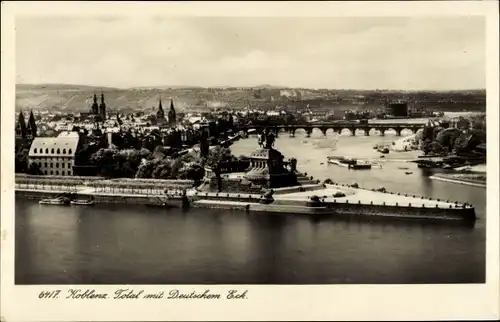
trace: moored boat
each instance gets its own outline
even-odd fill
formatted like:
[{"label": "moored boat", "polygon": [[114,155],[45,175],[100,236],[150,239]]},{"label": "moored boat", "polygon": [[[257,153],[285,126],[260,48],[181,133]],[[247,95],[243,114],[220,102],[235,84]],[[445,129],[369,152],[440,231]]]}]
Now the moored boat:
[{"label": "moored boat", "polygon": [[39,201],[39,204],[52,205],[65,205],[69,204],[69,199],[64,197],[59,197],[57,198],[53,198],[41,199],[43,200]]},{"label": "moored boat", "polygon": [[70,204],[71,203],[73,205],[93,205],[95,204],[94,200],[71,200]]}]

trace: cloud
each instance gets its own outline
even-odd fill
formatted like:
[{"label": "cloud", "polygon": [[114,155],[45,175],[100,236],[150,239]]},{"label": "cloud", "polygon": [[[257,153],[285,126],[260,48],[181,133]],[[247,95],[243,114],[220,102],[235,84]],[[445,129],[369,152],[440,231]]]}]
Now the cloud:
[{"label": "cloud", "polygon": [[431,88],[440,89],[485,87],[485,27],[482,17],[376,17],[306,17],[302,18],[192,17],[165,18],[158,16],[149,18],[116,18],[23,17],[16,21],[16,65],[18,78],[27,83],[71,83],[113,86],[196,85],[206,86],[225,85],[244,86],[268,83],[287,86],[345,88]]}]

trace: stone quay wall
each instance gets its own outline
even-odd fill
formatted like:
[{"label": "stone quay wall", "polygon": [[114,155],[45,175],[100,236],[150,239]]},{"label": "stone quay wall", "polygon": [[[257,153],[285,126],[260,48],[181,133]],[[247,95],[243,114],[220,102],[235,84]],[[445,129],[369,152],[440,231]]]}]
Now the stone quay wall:
[{"label": "stone quay wall", "polygon": [[474,208],[470,207],[438,208],[426,208],[415,206],[374,205],[360,204],[331,203],[327,203],[325,212],[332,212],[343,215],[356,215],[373,216],[396,217],[431,219],[471,220],[475,220],[476,217]]},{"label": "stone quay wall", "polygon": [[[77,193],[78,199],[88,199],[93,198],[96,203],[117,204],[128,204],[151,205],[155,205],[164,202],[172,206],[182,207],[182,200],[180,195],[167,198],[159,196],[144,195],[136,194],[120,194],[98,193]],[[24,189],[16,189],[15,194],[16,198],[20,198],[34,200],[39,200],[47,198],[54,198],[62,193],[61,191],[34,190]]]}]

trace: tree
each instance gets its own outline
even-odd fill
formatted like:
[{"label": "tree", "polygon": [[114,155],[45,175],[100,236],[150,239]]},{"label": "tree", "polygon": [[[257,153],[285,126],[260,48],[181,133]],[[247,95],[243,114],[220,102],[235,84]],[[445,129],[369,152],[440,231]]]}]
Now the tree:
[{"label": "tree", "polygon": [[18,173],[25,173],[28,169],[28,156],[29,150],[24,148],[22,148],[15,156],[15,172]]},{"label": "tree", "polygon": [[437,135],[435,141],[439,143],[440,145],[444,150],[451,151],[454,146],[455,140],[461,135],[461,131],[457,129],[453,128],[452,128],[441,131]]},{"label": "tree", "polygon": [[151,154],[149,150],[145,149],[138,150],[134,149],[119,150],[115,149],[104,149],[104,148],[91,155],[89,162],[99,168],[99,173],[106,177],[118,178],[119,177],[135,177],[142,160],[146,158]]},{"label": "tree", "polygon": [[39,163],[32,163],[29,167],[27,171],[27,174],[34,175],[43,175],[43,173],[38,164]]},{"label": "tree", "polygon": [[203,132],[200,141],[200,157],[203,158],[207,158],[209,154],[209,142],[207,136],[205,132]]},{"label": "tree", "polygon": [[97,166],[99,170],[100,175],[107,177],[120,177],[119,165],[116,163],[117,159],[118,150],[114,149],[99,149],[96,153],[92,154],[89,160],[90,164]]},{"label": "tree", "polygon": [[218,164],[222,162],[234,160],[236,159],[232,154],[230,149],[225,147],[217,146],[215,148],[209,151],[209,154],[207,160],[208,165],[212,166],[216,166]]},{"label": "tree", "polygon": [[184,163],[184,165],[179,169],[178,174],[178,178],[182,179],[186,179],[193,180],[198,184],[203,178],[205,173],[204,169],[199,163],[195,162],[191,162],[189,163]]}]

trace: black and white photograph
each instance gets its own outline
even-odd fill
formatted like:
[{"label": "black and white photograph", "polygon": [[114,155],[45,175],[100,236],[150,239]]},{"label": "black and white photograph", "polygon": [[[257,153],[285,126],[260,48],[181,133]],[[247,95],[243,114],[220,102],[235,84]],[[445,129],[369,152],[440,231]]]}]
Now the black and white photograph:
[{"label": "black and white photograph", "polygon": [[[395,285],[486,284],[488,212],[499,213],[486,195],[498,187],[498,139],[486,134],[493,115],[498,117],[498,106],[487,106],[492,92],[487,91],[487,17],[483,15],[322,15],[176,15],[169,14],[119,15],[95,6],[96,14],[36,14],[15,16],[13,102],[8,115],[2,102],[2,124],[10,123],[9,132],[2,127],[2,172],[5,158],[12,159],[12,207],[13,285],[31,287],[71,286],[90,296],[88,285],[174,285],[166,297],[209,299],[216,296],[210,286],[235,285],[234,297],[248,298],[245,286]],[[5,140],[11,140],[14,150],[5,150]],[[487,161],[488,146],[495,159]]]}]

